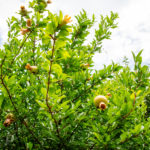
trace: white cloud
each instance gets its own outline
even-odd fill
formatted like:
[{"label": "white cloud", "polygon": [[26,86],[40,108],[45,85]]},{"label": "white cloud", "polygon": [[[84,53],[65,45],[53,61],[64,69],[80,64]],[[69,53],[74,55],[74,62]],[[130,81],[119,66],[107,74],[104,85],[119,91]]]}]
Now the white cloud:
[{"label": "white cloud", "polygon": [[144,49],[142,56],[143,56],[143,63],[146,64],[150,64],[150,47],[149,43],[150,37],[150,19],[149,21],[150,15],[150,8],[149,10],[150,1],[148,0],[131,0],[126,6],[119,10],[119,13],[118,11],[120,17],[119,22],[119,28],[114,30],[111,39],[113,40],[108,40],[103,43],[104,47],[104,51],[105,50],[103,54],[97,54],[94,58],[96,65],[96,66],[100,66],[99,68],[101,68],[101,64],[105,62],[105,64],[107,64],[111,63],[111,59],[112,60],[116,62],[120,61],[121,62],[123,57],[126,56],[128,57],[130,61],[130,66],[133,62],[132,57],[131,50],[135,52],[136,53],[140,51],[142,49]]}]

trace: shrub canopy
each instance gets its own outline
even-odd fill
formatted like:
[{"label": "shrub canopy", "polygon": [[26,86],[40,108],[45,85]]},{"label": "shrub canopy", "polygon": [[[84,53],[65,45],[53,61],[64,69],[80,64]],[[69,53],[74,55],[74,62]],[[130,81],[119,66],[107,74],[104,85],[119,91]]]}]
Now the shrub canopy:
[{"label": "shrub canopy", "polygon": [[[133,57],[135,64],[132,71],[126,62],[124,66],[113,63],[100,70],[93,70],[94,63],[92,59],[96,52],[101,52],[102,44],[103,40],[110,38],[112,29],[117,27],[116,20],[119,14],[111,12],[108,16],[101,16],[93,39],[90,43],[85,44],[87,38],[90,34],[90,30],[96,21],[94,14],[91,19],[87,16],[86,11],[82,10],[79,15],[75,16],[77,22],[71,25],[71,17],[68,15],[64,15],[60,10],[59,14],[54,14],[46,8],[51,1],[47,2],[44,0],[33,0],[29,5],[28,9],[23,6],[20,7],[19,13],[20,17],[13,17],[7,20],[9,29],[7,41],[0,50],[0,144],[0,148],[5,149],[53,149],[62,149],[66,150],[87,149],[91,150],[94,149],[119,149],[123,150],[132,149],[149,149],[150,145],[150,120],[149,116],[150,108],[149,100],[150,90],[150,74],[148,66],[142,64],[141,50],[136,56],[133,52]],[[106,97],[109,102],[104,110],[97,108],[94,104],[94,98],[100,94]]]}]

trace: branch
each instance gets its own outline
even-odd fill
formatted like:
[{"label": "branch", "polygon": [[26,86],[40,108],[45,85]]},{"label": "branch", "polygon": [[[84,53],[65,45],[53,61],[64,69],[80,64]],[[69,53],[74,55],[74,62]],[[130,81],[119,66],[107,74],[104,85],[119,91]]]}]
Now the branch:
[{"label": "branch", "polygon": [[17,53],[11,62],[12,65],[13,63],[14,62],[16,58],[19,54],[25,43],[28,38],[32,32],[31,30],[30,32],[23,41],[19,48],[18,52]]},{"label": "branch", "polygon": [[7,86],[4,82],[4,80],[1,75],[1,80],[2,84],[6,90],[8,94],[10,100],[16,112],[18,112],[17,108],[16,108],[15,104],[12,99],[12,97],[9,90]]},{"label": "branch", "polygon": [[129,138],[125,139],[125,140],[120,142],[119,144],[123,144],[128,141],[132,138],[137,138],[140,134],[144,135],[146,133],[144,132],[142,133],[136,134],[132,136]]},{"label": "branch", "polygon": [[54,54],[55,48],[54,49],[55,45],[55,40],[54,38],[53,43],[52,54],[49,66],[48,79],[48,83],[46,97],[46,104],[50,112],[51,108],[48,103],[48,94],[51,82],[50,83],[51,77],[52,66]]},{"label": "branch", "polygon": [[38,139],[33,132],[29,127],[27,124],[27,123],[24,119],[22,122],[25,126],[29,132],[36,141],[38,144],[42,145],[40,141]]},{"label": "branch", "polygon": [[113,73],[114,73],[113,69],[108,75],[107,73],[105,77],[102,77],[95,82],[94,83],[94,79],[93,82],[90,87],[83,91],[81,92],[83,93],[81,93],[76,97],[72,100],[73,102],[82,96],[86,94],[84,93],[86,93],[92,88],[94,88],[92,87],[98,84],[98,83],[107,78],[109,78],[109,76]]},{"label": "branch", "polygon": [[0,80],[1,78],[1,84],[3,85],[7,92],[10,100],[16,112],[18,112],[18,111],[12,99],[12,97],[8,88],[4,81],[3,74],[3,65],[6,58],[6,56],[5,56],[2,62],[0,68],[1,66],[1,75]]},{"label": "branch", "polygon": [[[77,31],[75,36],[74,37],[74,38],[70,47],[71,47],[72,50],[74,46],[74,44],[77,38],[79,33],[81,32]],[[78,28],[78,30],[79,30],[79,29]]]},{"label": "branch", "polygon": [[[7,86],[4,81],[3,74],[3,69],[2,71],[3,67],[3,66],[6,56],[5,56],[0,66],[1,70],[1,76],[0,77],[2,84],[6,90],[10,100],[15,110],[15,112],[19,114],[19,112],[17,108],[18,107],[16,107],[11,94],[10,93],[10,92]],[[19,118],[19,119],[21,122],[22,123],[26,126],[27,129],[33,137],[37,142],[37,143],[41,145],[41,143],[36,137],[32,131],[32,129],[31,131],[27,124],[25,120],[23,118],[23,120]]]},{"label": "branch", "polygon": [[90,150],[92,150],[96,144],[95,142],[90,148]]},{"label": "branch", "polygon": [[32,49],[33,53],[33,62],[35,66],[35,56],[34,58],[35,50],[36,40],[34,36],[33,45],[33,51]]},{"label": "branch", "polygon": [[49,112],[51,115],[51,116],[55,123],[56,127],[56,131],[59,138],[60,138],[59,129],[58,128],[58,124],[55,118],[54,117],[53,113],[52,112],[51,107],[48,103],[48,100],[49,96],[48,95],[51,82],[51,77],[52,67],[54,54],[55,48],[55,43],[56,39],[55,38],[55,34],[54,37],[51,35],[50,34],[51,38],[52,36],[53,42],[52,54],[49,66],[48,79],[48,83],[46,97],[46,104],[48,108]]},{"label": "branch", "polygon": [[15,134],[17,138],[19,144],[21,147],[21,141],[18,134],[18,126],[14,121],[14,126]]},{"label": "branch", "polygon": [[81,120],[72,131],[70,135],[68,136],[67,140],[70,140],[71,138],[72,137],[79,126],[81,122]]},{"label": "branch", "polygon": [[134,96],[133,107],[130,111],[130,112],[123,116],[122,119],[125,119],[126,118],[133,112],[135,104],[136,98],[136,93],[134,93],[135,97]]},{"label": "branch", "polygon": [[99,81],[95,82],[90,86],[90,87],[83,91],[81,92],[83,93],[81,93],[76,97],[72,100],[73,102],[82,96],[86,94],[84,93],[86,93],[92,88],[94,88],[92,87],[99,83]]}]

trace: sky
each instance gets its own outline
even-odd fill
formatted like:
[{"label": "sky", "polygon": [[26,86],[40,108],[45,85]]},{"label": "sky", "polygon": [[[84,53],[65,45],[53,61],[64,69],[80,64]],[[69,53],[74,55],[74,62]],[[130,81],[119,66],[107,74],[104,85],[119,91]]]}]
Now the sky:
[{"label": "sky", "polygon": [[[150,4],[150,0],[52,0],[53,3],[48,6],[51,11],[56,13],[62,10],[64,14],[68,14],[75,20],[74,16],[77,15],[84,8],[87,12],[89,17],[94,13],[98,22],[101,14],[105,16],[110,14],[110,11],[117,12],[119,15],[118,24],[118,28],[114,29],[112,32],[111,40],[105,40],[103,43],[102,53],[96,53],[93,59],[95,66],[94,68],[99,69],[103,68],[103,64],[108,65],[113,61],[117,63],[122,63],[124,56],[126,56],[129,60],[129,65],[132,66],[133,64],[132,54],[131,51],[135,52],[137,54],[143,48],[142,58],[143,56],[143,64],[150,65],[150,10],[149,8]],[[27,6],[29,0],[0,0],[0,43],[2,46],[2,42],[6,41],[8,28],[7,26],[6,19],[11,16],[16,14],[20,7],[21,4]],[[92,30],[92,36],[94,33]],[[90,40],[91,36],[88,40]]]}]

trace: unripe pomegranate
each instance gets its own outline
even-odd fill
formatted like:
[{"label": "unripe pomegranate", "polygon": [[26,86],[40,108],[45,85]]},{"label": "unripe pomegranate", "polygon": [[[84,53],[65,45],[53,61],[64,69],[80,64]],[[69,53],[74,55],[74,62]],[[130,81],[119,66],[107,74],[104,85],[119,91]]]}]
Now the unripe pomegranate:
[{"label": "unripe pomegranate", "polygon": [[107,93],[107,96],[112,97],[111,93]]},{"label": "unripe pomegranate", "polygon": [[3,124],[6,128],[7,127],[10,126],[11,122],[11,120],[10,119],[6,119]]},{"label": "unripe pomegranate", "polygon": [[21,28],[21,30],[20,30],[22,35],[24,35],[31,30],[27,29]]},{"label": "unripe pomegranate", "polygon": [[47,4],[51,4],[52,2],[53,1],[49,0],[47,2]]},{"label": "unripe pomegranate", "polygon": [[32,73],[37,73],[38,69],[37,66],[32,66],[28,63],[29,64],[26,64],[25,68],[31,72]]},{"label": "unripe pomegranate", "polygon": [[27,19],[26,24],[27,22],[27,27],[31,27],[32,21],[31,19]]},{"label": "unripe pomegranate", "polygon": [[94,103],[96,107],[101,109],[102,110],[106,109],[107,107],[108,101],[106,97],[102,95],[99,95],[95,97],[94,102]]},{"label": "unripe pomegranate", "polygon": [[25,6],[20,6],[21,11],[22,10],[25,10]]},{"label": "unripe pomegranate", "polygon": [[25,6],[20,6],[20,10],[21,8],[20,13],[22,16],[27,16],[28,14],[28,12],[25,8]]},{"label": "unripe pomegranate", "polygon": [[90,67],[90,64],[83,64],[84,67]]},{"label": "unripe pomegranate", "polygon": [[15,121],[15,118],[13,114],[11,113],[9,113],[6,117],[6,119],[3,124],[5,127],[11,126],[9,125]]}]

